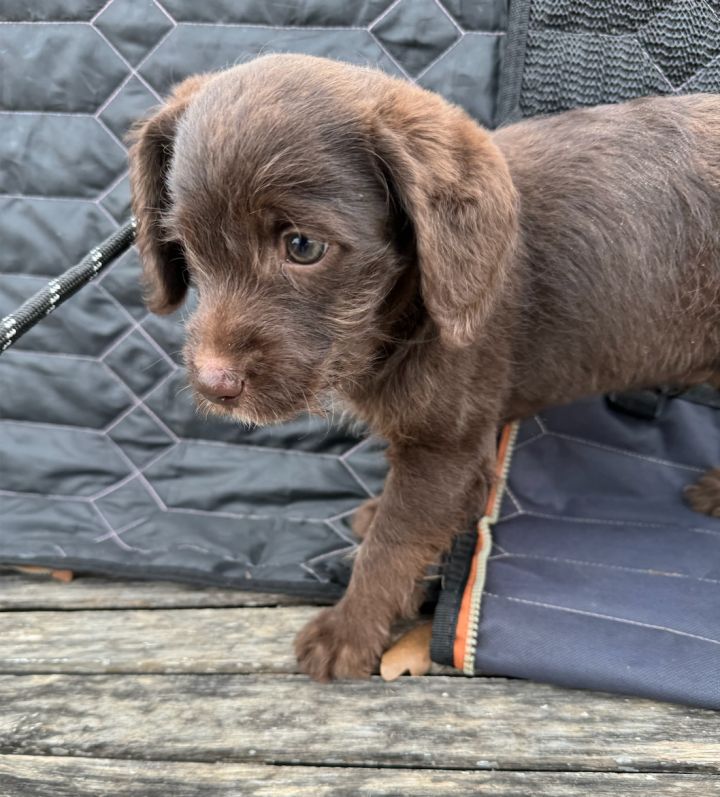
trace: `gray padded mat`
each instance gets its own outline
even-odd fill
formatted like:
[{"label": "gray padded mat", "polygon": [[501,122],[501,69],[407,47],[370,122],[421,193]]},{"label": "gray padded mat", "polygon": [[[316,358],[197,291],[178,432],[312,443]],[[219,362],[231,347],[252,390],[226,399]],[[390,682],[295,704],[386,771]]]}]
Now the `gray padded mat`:
[{"label": "gray padded mat", "polygon": [[[138,292],[138,261],[134,250],[32,331],[0,359],[0,561],[61,565],[81,570],[237,584],[328,595],[340,593],[349,573],[346,555],[355,547],[347,520],[358,504],[381,488],[385,467],[380,444],[317,420],[303,419],[275,430],[248,430],[195,416],[178,359],[182,336],[181,317],[160,319],[147,315]],[[129,217],[129,200],[124,135],[132,121],[159,102],[171,85],[192,73],[225,67],[269,51],[297,51],[375,65],[441,92],[461,104],[485,124],[492,124],[507,14],[504,0],[361,0],[357,2],[264,0],[3,0],[0,13],[0,316],[10,311],[52,277],[62,272]]]}]

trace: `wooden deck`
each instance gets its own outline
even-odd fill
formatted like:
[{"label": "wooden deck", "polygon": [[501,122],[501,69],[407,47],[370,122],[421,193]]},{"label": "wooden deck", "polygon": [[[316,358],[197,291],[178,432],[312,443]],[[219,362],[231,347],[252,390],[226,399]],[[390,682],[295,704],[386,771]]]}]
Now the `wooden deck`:
[{"label": "wooden deck", "polygon": [[563,690],[527,682],[440,674],[388,683],[379,680],[318,685],[297,674],[291,644],[294,633],[316,609],[290,599],[228,591],[83,578],[66,585],[35,577],[0,574],[0,793],[1,797],[119,795],[136,797],[358,795],[491,795],[495,797],[604,797],[686,795],[705,797],[720,795],[720,713],[593,693]]}]

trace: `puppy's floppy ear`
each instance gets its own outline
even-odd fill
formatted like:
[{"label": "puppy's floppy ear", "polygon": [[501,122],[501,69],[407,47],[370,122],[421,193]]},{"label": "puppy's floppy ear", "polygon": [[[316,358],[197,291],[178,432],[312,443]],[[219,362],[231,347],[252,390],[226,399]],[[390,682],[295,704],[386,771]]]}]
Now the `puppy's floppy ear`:
[{"label": "puppy's floppy ear", "polygon": [[129,151],[132,209],[137,221],[136,238],[142,261],[146,304],[152,312],[163,314],[174,311],[184,300],[188,283],[187,268],[181,243],[169,238],[163,223],[163,215],[171,206],[166,181],[178,123],[191,98],[206,81],[209,76],[199,75],[187,79],[176,87],[165,105],[153,115],[141,121],[134,127],[129,136],[131,144]]},{"label": "puppy's floppy ear", "polygon": [[423,299],[430,315],[439,327],[442,341],[460,347],[473,341],[494,310],[511,268],[518,234],[517,198],[505,160],[486,132],[461,110],[435,95],[408,84],[399,84],[378,102],[373,111],[372,146],[391,193],[413,224]]}]

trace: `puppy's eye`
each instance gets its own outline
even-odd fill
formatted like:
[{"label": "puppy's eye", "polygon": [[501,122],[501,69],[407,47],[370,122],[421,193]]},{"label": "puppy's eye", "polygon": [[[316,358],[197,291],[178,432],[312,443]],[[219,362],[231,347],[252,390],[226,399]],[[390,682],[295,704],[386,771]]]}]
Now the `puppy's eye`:
[{"label": "puppy's eye", "polygon": [[285,247],[289,260],[300,265],[311,265],[320,261],[325,254],[328,248],[328,244],[323,242],[312,239],[298,232],[288,234],[284,237]]}]

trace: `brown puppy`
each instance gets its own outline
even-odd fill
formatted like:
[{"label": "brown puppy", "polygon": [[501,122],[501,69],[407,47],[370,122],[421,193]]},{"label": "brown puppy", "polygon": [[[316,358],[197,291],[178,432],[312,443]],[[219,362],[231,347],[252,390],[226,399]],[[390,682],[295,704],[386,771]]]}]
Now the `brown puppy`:
[{"label": "brown puppy", "polygon": [[[629,102],[520,123],[490,134],[440,97],[376,71],[303,56],[268,56],[219,74],[191,78],[180,85],[163,108],[136,128],[131,155],[133,202],[150,309],[161,314],[180,306],[189,280],[196,286],[200,303],[189,323],[185,361],[201,405],[241,420],[262,423],[284,420],[305,409],[321,411],[332,396],[388,440],[390,469],[382,499],[362,514],[366,533],[346,596],[307,625],[295,643],[301,667],[316,679],[369,675],[383,650],[393,621],[415,612],[421,575],[483,504],[491,478],[498,426],[504,421],[589,394],[664,383],[694,383],[720,375],[720,97],[701,95]],[[715,476],[696,489],[693,501],[706,512],[720,510],[720,480]]]}]

